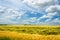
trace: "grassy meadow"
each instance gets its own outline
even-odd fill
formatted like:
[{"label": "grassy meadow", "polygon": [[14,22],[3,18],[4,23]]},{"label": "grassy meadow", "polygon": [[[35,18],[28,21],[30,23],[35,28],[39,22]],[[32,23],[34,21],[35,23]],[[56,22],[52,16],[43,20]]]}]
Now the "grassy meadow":
[{"label": "grassy meadow", "polygon": [[26,25],[0,25],[0,40],[60,40],[60,26],[50,26],[42,25],[44,26],[40,25],[28,25],[24,24]]}]

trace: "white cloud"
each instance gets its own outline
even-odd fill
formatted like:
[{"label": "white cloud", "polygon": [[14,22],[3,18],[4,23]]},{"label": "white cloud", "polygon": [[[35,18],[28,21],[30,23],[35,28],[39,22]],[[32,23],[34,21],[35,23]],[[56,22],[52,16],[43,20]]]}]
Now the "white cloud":
[{"label": "white cloud", "polygon": [[[44,18],[50,18],[46,20],[46,22],[50,22],[51,19],[53,16],[57,14],[60,14],[59,12],[60,12],[60,5],[56,5],[57,4],[57,0],[4,0],[7,1],[9,3],[6,5],[11,6],[6,8],[2,6],[0,6],[0,12],[2,12],[3,10],[4,14],[0,16],[0,23],[2,23],[2,22],[7,22],[7,23],[19,23],[20,22],[20,19],[22,17],[22,15],[24,15],[24,19],[21,19],[22,20],[21,23],[30,23],[30,22],[34,23],[35,21],[36,23],[41,23],[44,24],[45,22],[43,23],[38,20],[44,19]],[[21,11],[21,10],[31,11],[32,15],[34,12],[36,15],[37,13],[35,13],[35,12],[37,12],[37,10],[40,10],[38,12],[41,12],[44,11],[46,9],[46,12],[47,14],[44,14],[44,15],[37,19],[36,17],[32,17],[32,18],[25,18],[25,15],[28,15],[26,16],[27,17],[29,14],[25,14],[25,12],[24,11]],[[55,19],[55,21],[54,22],[57,22],[58,21],[59,22],[59,20],[58,19]],[[17,7],[18,9],[22,9],[20,10],[18,12]],[[28,5],[23,4],[25,3],[28,4]],[[35,9],[37,9],[36,11]],[[24,19],[26,19],[25,21]],[[16,20],[15,22],[14,20]],[[41,11],[41,10],[43,10]],[[18,18],[16,19],[16,18]],[[6,4],[6,3],[5,4]],[[10,4],[9,4],[10,3]],[[8,4],[9,4],[9,5]],[[35,9],[34,9],[35,8]],[[44,13],[44,12],[43,12]],[[1,14],[1,13],[0,14]],[[13,20],[13,21],[12,21]],[[37,21],[37,22],[36,21]]]},{"label": "white cloud", "polygon": [[8,16],[12,17],[21,16],[25,13],[24,12],[20,10],[21,11],[19,11],[15,9],[8,8],[6,11],[6,14],[5,12],[4,16]]},{"label": "white cloud", "polygon": [[50,22],[59,23],[60,23],[60,19],[58,18],[57,18],[52,21]]},{"label": "white cloud", "polygon": [[46,15],[44,15],[38,18],[37,20],[40,20],[46,18],[52,19],[51,18],[58,13],[55,12],[53,15],[53,13],[49,13]]},{"label": "white cloud", "polygon": [[[25,13],[22,11],[18,11],[13,9],[9,9],[7,10],[8,14],[7,16],[14,17],[20,16],[19,17],[23,15]],[[9,16],[9,14],[10,14],[10,15]]]},{"label": "white cloud", "polygon": [[60,17],[56,18],[53,20],[52,17],[58,15],[60,15],[60,5],[53,5],[51,6],[46,9],[47,15],[42,16],[40,19],[43,18],[50,18],[45,21],[47,23],[53,24],[58,23],[60,24]]},{"label": "white cloud", "polygon": [[34,8],[36,8],[41,11],[43,9],[49,6],[57,4],[57,0],[24,0],[24,3],[26,3]]},{"label": "white cloud", "polygon": [[28,21],[34,22],[38,19],[35,17],[31,17],[33,18],[28,19]]},{"label": "white cloud", "polygon": [[6,6],[7,7],[16,9],[19,8],[20,10],[20,7],[24,6],[24,3],[23,5],[22,0],[0,0],[0,5]]},{"label": "white cloud", "polygon": [[0,12],[3,12],[6,8],[7,7],[0,6]]},{"label": "white cloud", "polygon": [[[1,9],[4,9],[2,6],[1,8],[0,6],[0,10],[1,10],[3,10],[1,11],[0,14],[2,14],[1,16],[0,17],[0,23],[20,23],[18,21],[21,17],[21,16],[25,14],[25,12],[20,10],[21,11],[19,11],[15,9],[9,8],[4,8],[6,9],[4,10]],[[3,14],[1,13],[3,11],[4,12]],[[17,21],[12,21],[12,20],[16,20]]]},{"label": "white cloud", "polygon": [[50,25],[60,25],[60,19],[58,18],[52,19],[50,18],[48,19],[44,22],[36,22],[39,24]]},{"label": "white cloud", "polygon": [[[59,22],[59,20],[57,19],[53,20],[51,19],[55,17],[53,16],[60,15],[60,5],[51,5],[53,6],[49,6],[46,10],[47,14],[42,16],[36,20],[42,20],[40,19],[49,18],[44,22],[52,22],[50,20],[60,23]],[[58,16],[58,18],[59,18],[59,17]],[[56,20],[57,20],[58,21],[56,21]]]},{"label": "white cloud", "polygon": [[[58,15],[56,14],[60,15],[60,5],[53,5],[51,6],[46,9],[47,15],[42,16],[42,18],[46,18],[50,18],[50,19],[50,21],[52,17]],[[59,17],[58,16],[58,18],[59,18]],[[49,20],[49,19],[48,19],[48,20]]]},{"label": "white cloud", "polygon": [[59,12],[60,10],[60,5],[51,5],[53,6],[49,6],[46,10],[46,12],[50,13]]},{"label": "white cloud", "polygon": [[47,23],[50,25],[60,25],[60,19],[59,18],[55,18],[54,20],[49,19],[44,22]]},{"label": "white cloud", "polygon": [[[25,20],[24,19],[22,23],[24,24],[31,24],[36,22],[37,18],[35,17],[31,17],[33,18],[29,18]],[[30,23],[30,22],[31,22],[32,23]]]},{"label": "white cloud", "polygon": [[17,5],[21,5],[22,3],[22,1],[20,0],[6,0],[6,1]]},{"label": "white cloud", "polygon": [[45,18],[51,18],[56,15],[59,14],[60,16],[60,5],[53,5],[49,7],[46,9],[47,14],[42,16],[43,17],[38,18],[40,19]]}]

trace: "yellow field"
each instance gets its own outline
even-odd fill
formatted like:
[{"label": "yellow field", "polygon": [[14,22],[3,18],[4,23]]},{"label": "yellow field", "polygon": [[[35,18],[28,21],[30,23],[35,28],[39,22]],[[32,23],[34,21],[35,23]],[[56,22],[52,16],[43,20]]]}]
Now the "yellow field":
[{"label": "yellow field", "polygon": [[0,26],[0,40],[60,40],[60,26],[45,26],[33,25],[3,25],[5,26]]},{"label": "yellow field", "polygon": [[[4,31],[0,31],[0,37],[5,38],[3,37],[7,38],[11,38],[8,40],[60,40],[60,35],[42,35],[34,34],[30,34],[20,33],[14,32]],[[4,39],[3,38],[3,40],[4,40]]]}]

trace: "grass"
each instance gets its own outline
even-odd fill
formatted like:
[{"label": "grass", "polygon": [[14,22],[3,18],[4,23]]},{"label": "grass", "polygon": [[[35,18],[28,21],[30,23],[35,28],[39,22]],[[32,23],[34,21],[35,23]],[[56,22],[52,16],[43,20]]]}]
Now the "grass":
[{"label": "grass", "polygon": [[0,40],[12,40],[8,37],[0,37]]},{"label": "grass", "polygon": [[0,25],[0,40],[60,40],[60,26],[45,26],[33,25],[2,25],[4,26]]},{"label": "grass", "polygon": [[9,25],[11,26],[7,26],[3,25],[5,26],[0,26],[0,31],[14,31],[19,33],[23,33],[34,34],[47,35],[60,35],[60,27],[32,27],[34,26],[30,27],[25,27],[17,26],[13,26]]},{"label": "grass", "polygon": [[33,34],[21,33],[14,32],[6,31],[0,31],[0,38],[1,36],[3,40],[60,40],[60,35],[43,35]]}]

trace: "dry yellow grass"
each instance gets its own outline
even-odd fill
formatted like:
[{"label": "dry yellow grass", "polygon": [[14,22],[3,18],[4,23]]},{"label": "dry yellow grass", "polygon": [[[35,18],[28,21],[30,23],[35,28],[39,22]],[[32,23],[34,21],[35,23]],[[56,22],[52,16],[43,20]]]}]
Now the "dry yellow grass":
[{"label": "dry yellow grass", "polygon": [[17,40],[15,39],[20,40],[60,40],[60,35],[44,35],[32,34],[28,34],[15,32],[7,31],[0,31],[0,37],[8,37],[14,40]]}]

